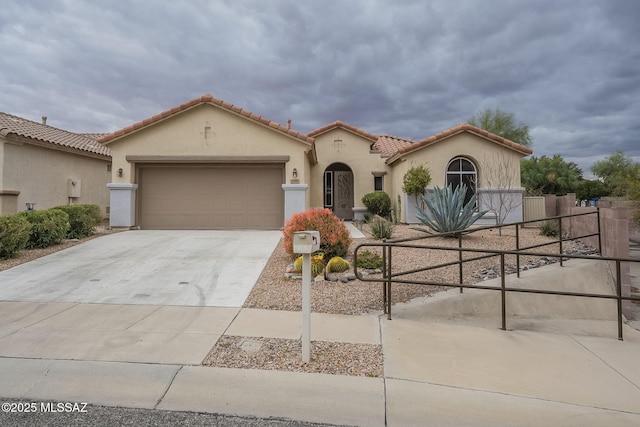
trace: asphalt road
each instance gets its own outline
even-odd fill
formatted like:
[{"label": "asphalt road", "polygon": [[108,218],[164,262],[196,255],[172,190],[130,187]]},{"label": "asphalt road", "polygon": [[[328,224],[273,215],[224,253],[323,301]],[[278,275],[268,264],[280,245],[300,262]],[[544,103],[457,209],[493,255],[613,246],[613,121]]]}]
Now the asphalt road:
[{"label": "asphalt road", "polygon": [[[241,417],[228,415],[188,412],[179,412],[145,409],[140,409],[91,405],[73,407],[69,405],[69,412],[65,412],[64,402],[46,402],[31,400],[6,399],[0,398],[2,409],[0,413],[0,425],[4,427],[33,426],[67,427],[80,426],[193,426],[247,427],[252,426],[285,427],[318,427],[335,426],[331,424],[308,423],[297,421],[269,418]],[[21,412],[5,412],[9,403],[9,409],[21,410]],[[36,410],[33,412],[25,412],[25,406]],[[44,411],[42,405],[47,408],[62,412]],[[57,404],[62,404],[60,409]]]}]

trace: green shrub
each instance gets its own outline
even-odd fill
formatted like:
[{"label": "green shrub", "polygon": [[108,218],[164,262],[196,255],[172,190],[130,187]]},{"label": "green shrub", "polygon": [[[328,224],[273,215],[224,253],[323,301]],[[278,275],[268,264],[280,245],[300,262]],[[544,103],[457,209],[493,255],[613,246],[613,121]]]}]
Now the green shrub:
[{"label": "green shrub", "polygon": [[381,217],[377,216],[368,224],[370,232],[375,240],[389,239],[391,238],[395,227],[393,223]]},{"label": "green shrub", "polygon": [[369,250],[365,250],[357,255],[357,260],[356,264],[358,268],[372,269],[379,269],[383,267],[383,260],[381,256]]},{"label": "green shrub", "polygon": [[99,225],[102,221],[102,215],[99,206],[86,204],[79,205],[68,205],[55,207],[54,209],[58,209],[67,213],[69,217],[70,228],[66,238],[73,239],[78,239],[92,235],[95,231],[95,227]]},{"label": "green shrub", "polygon": [[293,233],[299,231],[314,230],[320,232],[320,249],[324,254],[324,259],[327,260],[335,256],[346,257],[351,243],[351,238],[348,230],[343,221],[333,214],[332,210],[326,209],[307,209],[309,210],[294,214],[291,217],[286,223],[283,230],[283,236],[284,248],[289,254],[293,256]]},{"label": "green shrub", "polygon": [[[321,253],[317,253],[311,257],[311,274],[313,278],[323,273],[324,269],[323,254]],[[298,273],[302,273],[303,267],[303,256],[299,256],[294,263],[294,270]]]},{"label": "green shrub", "polygon": [[363,221],[366,225],[367,224],[372,220],[373,216],[374,215],[367,211],[363,215]]},{"label": "green shrub", "polygon": [[391,200],[389,196],[386,192],[382,191],[376,191],[374,192],[365,194],[362,198],[363,203],[371,214],[380,216],[384,217],[388,217],[391,209]]},{"label": "green shrub", "polygon": [[333,257],[328,262],[326,267],[326,271],[330,273],[343,272],[348,270],[352,266],[349,262],[344,259],[340,257]]},{"label": "green shrub", "polygon": [[414,195],[417,202],[417,197],[426,193],[426,188],[430,183],[432,178],[431,177],[429,168],[421,164],[410,168],[405,174],[403,178],[403,183],[402,190],[408,195]]},{"label": "green shrub", "polygon": [[21,250],[25,249],[26,245],[29,240],[29,236],[31,225],[25,218],[19,215],[14,215],[10,216],[4,216],[0,217],[0,259],[14,258]]},{"label": "green shrub", "polygon": [[57,209],[40,211],[28,211],[22,212],[18,215],[24,217],[31,225],[29,240],[26,245],[26,249],[39,248],[44,248],[61,243],[66,236],[70,228],[69,219],[69,215],[64,211]]},{"label": "green shrub", "polygon": [[542,235],[548,237],[557,237],[559,233],[559,228],[557,222],[553,221],[546,221],[539,226],[540,235]]}]

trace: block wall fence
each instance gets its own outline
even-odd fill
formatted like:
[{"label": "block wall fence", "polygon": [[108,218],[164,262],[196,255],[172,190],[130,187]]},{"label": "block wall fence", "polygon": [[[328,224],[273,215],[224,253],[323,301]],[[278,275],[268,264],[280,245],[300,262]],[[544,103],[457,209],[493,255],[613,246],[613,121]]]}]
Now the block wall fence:
[{"label": "block wall fence", "polygon": [[[630,210],[625,201],[615,201],[601,200],[596,203],[600,211],[600,223],[601,231],[602,255],[610,257],[629,258],[630,254],[629,247],[629,230]],[[576,214],[596,211],[596,207],[584,207],[576,206],[576,195],[571,193],[564,196],[545,195],[545,209],[548,217]],[[562,227],[563,233],[568,233],[572,236],[579,236],[598,232],[597,218],[595,214],[585,216],[563,219]],[[621,263],[622,289],[623,296],[631,295],[630,270],[629,263]],[[598,248],[598,240],[596,236],[582,239],[584,244]],[[623,312],[628,312],[631,302],[623,301]],[[612,277],[615,278],[615,263],[611,262],[610,266]]]}]

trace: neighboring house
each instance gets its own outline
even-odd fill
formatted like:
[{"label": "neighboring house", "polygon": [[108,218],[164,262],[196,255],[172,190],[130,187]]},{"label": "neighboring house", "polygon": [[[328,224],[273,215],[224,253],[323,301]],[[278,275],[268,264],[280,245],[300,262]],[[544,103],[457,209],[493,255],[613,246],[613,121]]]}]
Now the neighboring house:
[{"label": "neighboring house", "polygon": [[72,133],[46,125],[46,117],[39,123],[5,113],[0,113],[0,215],[8,215],[29,209],[44,210],[58,205],[75,204],[98,204],[102,210],[103,214],[108,215],[109,194],[106,185],[110,180],[111,157],[109,148],[97,143],[97,137],[102,135]]},{"label": "neighboring house", "polygon": [[[115,227],[137,226],[148,229],[220,229],[235,228],[278,229],[291,214],[312,207],[328,207],[343,219],[352,219],[362,205],[361,199],[364,194],[377,190],[387,191],[395,205],[400,194],[403,222],[416,222],[414,197],[402,193],[403,176],[412,165],[426,164],[431,171],[433,186],[466,182],[480,197],[480,209],[495,195],[505,193],[516,202],[521,200],[523,190],[520,186],[520,158],[533,153],[530,149],[465,123],[418,142],[386,135],[374,135],[339,121],[304,134],[259,116],[207,94],[101,138],[100,142],[112,150],[113,180],[108,184],[111,194],[111,224]],[[522,220],[521,204],[508,218],[508,222]],[[507,171],[499,181],[488,179],[495,170]],[[489,214],[485,220],[495,221]]]}]

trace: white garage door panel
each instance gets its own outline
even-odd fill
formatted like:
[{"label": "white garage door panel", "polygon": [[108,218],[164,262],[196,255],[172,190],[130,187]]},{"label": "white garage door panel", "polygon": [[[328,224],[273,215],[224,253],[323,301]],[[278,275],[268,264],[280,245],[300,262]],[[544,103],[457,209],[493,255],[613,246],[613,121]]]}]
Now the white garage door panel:
[{"label": "white garage door panel", "polygon": [[139,170],[139,223],[142,228],[149,229],[235,229],[239,228],[260,229],[277,229],[283,226],[284,206],[284,193],[281,187],[283,180],[283,165],[267,165],[211,166],[141,166]]}]

